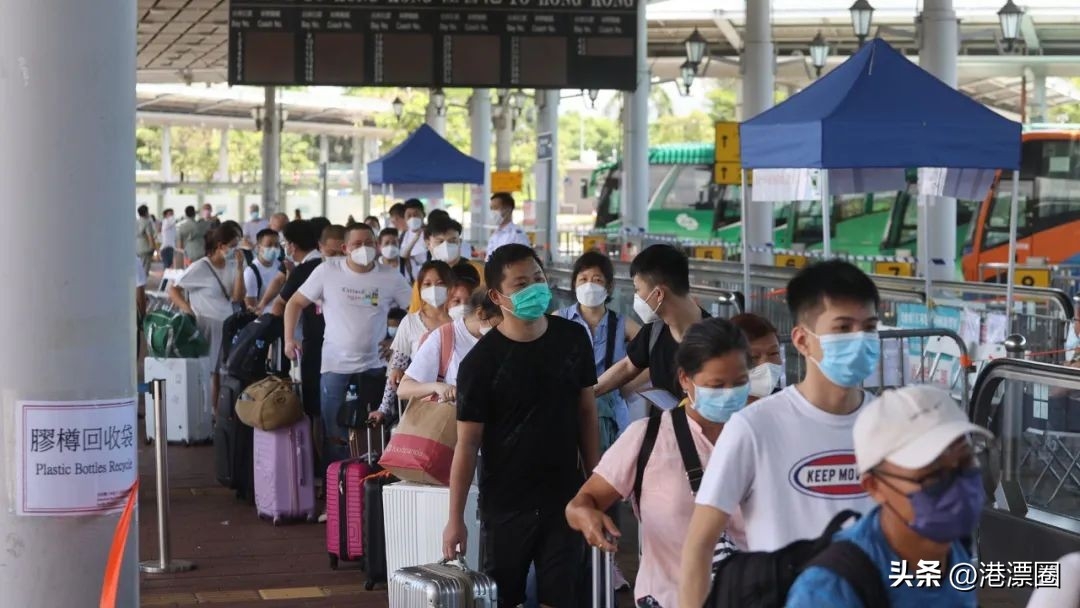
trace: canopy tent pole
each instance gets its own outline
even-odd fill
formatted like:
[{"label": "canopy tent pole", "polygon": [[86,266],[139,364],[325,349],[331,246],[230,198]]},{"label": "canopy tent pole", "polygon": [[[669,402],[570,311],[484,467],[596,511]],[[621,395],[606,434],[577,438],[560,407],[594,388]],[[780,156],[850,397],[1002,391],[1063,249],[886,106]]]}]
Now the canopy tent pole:
[{"label": "canopy tent pole", "polygon": [[1017,232],[1019,205],[1018,201],[1019,195],[1019,170],[1014,170],[1012,176],[1012,197],[1010,207],[1009,250],[1009,258],[1007,276],[1007,282],[1006,303],[1010,332],[1017,331],[1013,326],[1014,320],[1014,286],[1016,266]]},{"label": "canopy tent pole", "polygon": [[929,228],[928,208],[933,202],[932,197],[919,195],[918,199],[917,220],[917,257],[922,260],[921,265],[923,274],[925,305],[927,309],[927,324],[931,329],[935,326],[934,322],[932,288],[932,279],[931,267],[932,261],[930,257],[928,236]]},{"label": "canopy tent pole", "polygon": [[743,270],[743,280],[744,312],[751,312],[753,309],[752,305],[749,251],[746,224],[746,219],[748,215],[748,202],[746,169],[741,169],[741,186],[740,190],[741,206],[741,231],[740,229],[742,251],[741,255]]},{"label": "canopy tent pole", "polygon": [[829,181],[829,169],[821,169],[820,174],[819,184],[821,191],[821,198],[823,225],[823,251],[824,259],[831,259],[832,255],[831,250],[831,199]]}]

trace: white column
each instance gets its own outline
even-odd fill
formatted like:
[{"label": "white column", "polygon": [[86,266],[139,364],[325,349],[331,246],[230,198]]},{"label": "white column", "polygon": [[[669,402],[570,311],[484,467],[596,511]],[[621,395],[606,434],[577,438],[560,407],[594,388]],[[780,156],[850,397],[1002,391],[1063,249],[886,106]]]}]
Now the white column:
[{"label": "white column", "polygon": [[275,87],[266,87],[263,114],[263,134],[262,151],[263,155],[262,184],[263,211],[267,218],[272,214],[283,210],[279,207],[280,185],[280,157],[281,119],[278,107]]},{"label": "white column", "polygon": [[319,134],[320,154],[320,158],[321,194],[320,198],[321,208],[321,217],[328,217],[328,193],[329,171],[329,136],[326,134]]},{"label": "white column", "polygon": [[627,96],[629,102],[627,116],[628,141],[629,149],[624,156],[623,171],[623,183],[625,187],[623,191],[621,217],[623,226],[648,229],[648,206],[650,197],[648,155],[649,146],[648,117],[649,92],[651,84],[647,52],[647,33],[646,2],[638,2],[637,21],[639,35],[637,41],[637,87],[633,94]]},{"label": "white column", "polygon": [[[109,515],[15,516],[22,485],[16,488],[18,401],[84,402],[133,399],[136,393],[134,283],[134,172],[136,0],[118,0],[111,2],[5,2],[0,27],[0,109],[0,200],[6,201],[6,221],[19,228],[5,236],[12,251],[35,251],[33,264],[0,264],[0,280],[10,294],[0,315],[0,547],[0,589],[4,606],[34,608],[96,605],[119,512]],[[137,511],[127,539],[116,606],[139,606]],[[80,249],[76,266],[67,247],[39,247],[42,233],[61,243],[94,243]],[[89,452],[79,462],[107,461],[109,452]],[[80,294],[77,308],[56,289],[62,285],[65,294]],[[31,473],[26,482],[32,488],[42,481]],[[130,410],[130,425],[137,425],[135,410]]]},{"label": "white column", "polygon": [[[742,87],[740,120],[747,120],[774,106],[775,59],[771,31],[770,16],[771,0],[746,0],[746,20],[743,52],[741,56]],[[773,242],[773,204],[748,202],[747,217],[743,218],[743,235],[750,248],[765,247]],[[769,253],[751,253],[748,257],[753,264],[771,265],[772,261]]]},{"label": "white column", "polygon": [[171,183],[173,179],[171,156],[171,128],[168,124],[161,127],[161,155],[160,178],[163,183]]},{"label": "white column", "polygon": [[469,241],[480,248],[487,242],[489,217],[489,206],[492,130],[492,107],[489,89],[475,89],[470,98],[470,130],[471,135],[470,154],[484,163],[484,184],[471,186]]},{"label": "white column", "polygon": [[513,110],[504,99],[499,108],[498,116],[493,119],[495,130],[495,166],[497,171],[510,171],[512,164],[513,122]]},{"label": "white column", "polygon": [[227,182],[230,180],[229,161],[229,150],[228,146],[229,138],[229,129],[224,127],[220,132],[217,179],[220,182]]},{"label": "white column", "polygon": [[546,243],[550,255],[554,258],[558,251],[557,216],[559,207],[558,200],[559,183],[558,174],[558,109],[560,98],[560,90],[543,90],[536,93],[538,112],[537,133],[550,133],[552,140],[552,155],[550,159],[539,161],[535,164],[534,174],[537,186],[536,209],[536,245],[541,246]]},{"label": "white column", "polygon": [[371,214],[371,208],[370,193],[366,182],[367,142],[366,138],[359,136],[353,136],[352,141],[352,176],[353,194],[361,196],[362,200],[361,206],[362,210],[362,215],[366,217]]},{"label": "white column", "polygon": [[1033,71],[1033,91],[1031,109],[1029,113],[1031,117],[1030,122],[1039,123],[1049,122],[1048,117],[1047,94],[1047,78],[1045,69],[1038,68]]},{"label": "white column", "polygon": [[[926,242],[918,242],[918,250],[924,259],[919,263],[924,272],[933,280],[951,280],[955,278],[957,253],[956,240],[957,205],[955,199],[942,197],[920,197],[921,211],[926,213],[925,230],[921,233]],[[957,58],[959,50],[959,35],[958,24],[952,0],[925,0],[922,16],[923,28],[922,47],[920,51],[920,66],[954,89],[957,83]]]},{"label": "white column", "polygon": [[425,123],[442,136],[445,137],[446,129],[446,118],[445,113],[440,114],[433,102],[429,100],[426,110],[426,114]]}]

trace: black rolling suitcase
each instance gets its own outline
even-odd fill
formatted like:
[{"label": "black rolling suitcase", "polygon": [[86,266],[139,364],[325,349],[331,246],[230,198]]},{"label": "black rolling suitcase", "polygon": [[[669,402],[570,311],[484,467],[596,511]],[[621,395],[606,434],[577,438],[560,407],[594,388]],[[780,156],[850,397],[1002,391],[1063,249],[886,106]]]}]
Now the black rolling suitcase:
[{"label": "black rolling suitcase", "polygon": [[235,411],[235,403],[246,386],[242,381],[234,377],[221,374],[218,402],[216,408],[214,443],[216,477],[223,486],[236,490],[238,499],[254,500],[253,455],[253,429],[239,421]]},{"label": "black rolling suitcase", "polygon": [[399,481],[396,477],[384,472],[386,474],[368,477],[364,482],[363,493],[362,531],[363,557],[363,565],[367,579],[364,587],[370,591],[377,583],[384,583],[388,581],[386,550],[386,543],[382,494],[384,486]]}]

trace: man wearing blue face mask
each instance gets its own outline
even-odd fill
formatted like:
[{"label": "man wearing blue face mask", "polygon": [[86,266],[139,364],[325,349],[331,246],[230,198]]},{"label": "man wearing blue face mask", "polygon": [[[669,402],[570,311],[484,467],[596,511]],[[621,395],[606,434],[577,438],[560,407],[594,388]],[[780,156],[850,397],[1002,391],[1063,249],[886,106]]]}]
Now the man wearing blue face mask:
[{"label": "man wearing blue face mask", "polygon": [[[258,314],[265,314],[273,312],[273,300],[278,294],[272,290],[277,289],[273,280],[282,274],[278,260],[280,253],[280,249],[277,232],[267,228],[260,231],[255,238],[256,245],[253,258],[244,270],[245,302],[246,306]],[[259,302],[268,302],[261,310],[257,310]]]},{"label": "man wearing blue face mask", "polygon": [[857,412],[869,396],[859,387],[877,366],[880,348],[877,334],[879,295],[871,279],[851,263],[835,260],[813,264],[799,272],[788,284],[786,300],[797,327],[792,330],[792,343],[807,361],[805,379],[733,415],[718,441],[705,472],[683,553],[679,606],[700,608],[708,592],[712,549],[738,508],[743,517],[749,551],[775,551],[794,541],[817,537],[834,516],[845,510],[865,513],[874,503],[858,482],[852,434]]},{"label": "man wearing blue face mask", "polygon": [[[443,535],[443,552],[447,559],[466,552],[466,543],[483,543],[481,569],[497,581],[500,605],[515,606],[524,602],[528,569],[535,562],[540,605],[563,608],[577,605],[576,588],[584,557],[584,542],[567,524],[562,511],[584,482],[580,461],[589,475],[599,459],[599,427],[592,387],[596,382],[594,351],[586,330],[574,322],[546,314],[552,297],[540,260],[530,247],[511,243],[496,250],[484,267],[489,298],[503,310],[503,322],[482,337],[460,363],[457,377],[457,442],[451,471],[449,519]],[[481,539],[467,538],[465,520],[466,498],[481,447],[484,458],[479,484]]]},{"label": "man wearing blue face mask", "polygon": [[[854,426],[854,444],[860,483],[878,505],[863,516],[857,524],[834,535],[833,541],[848,541],[860,549],[875,566],[892,608],[932,606],[965,608],[977,606],[977,594],[956,589],[946,581],[951,567],[972,559],[961,541],[972,536],[985,500],[985,492],[969,434],[991,438],[990,432],[972,423],[948,393],[935,387],[914,386],[888,391],[862,409]],[[812,566],[799,575],[787,596],[787,608],[816,607],[859,608],[863,605],[850,583],[828,569]],[[912,575],[926,562],[936,564],[946,579],[938,586],[919,584]]]}]

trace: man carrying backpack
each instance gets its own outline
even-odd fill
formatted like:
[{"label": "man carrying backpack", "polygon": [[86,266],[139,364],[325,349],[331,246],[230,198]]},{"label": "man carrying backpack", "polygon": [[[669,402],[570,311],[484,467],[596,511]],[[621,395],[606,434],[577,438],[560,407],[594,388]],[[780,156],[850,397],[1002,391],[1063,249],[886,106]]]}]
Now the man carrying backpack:
[{"label": "man carrying backpack", "polygon": [[624,386],[639,376],[646,369],[650,370],[652,386],[671,393],[673,403],[685,396],[677,378],[675,355],[684,334],[690,326],[710,316],[690,297],[689,266],[686,255],[669,245],[658,244],[647,248],[637,255],[631,264],[630,271],[635,290],[633,310],[645,324],[626,347],[626,356],[605,371],[595,387],[595,395],[600,396]]},{"label": "man carrying backpack", "polygon": [[949,569],[972,558],[962,540],[971,538],[982,511],[985,492],[970,435],[992,436],[988,431],[970,422],[955,401],[943,390],[927,386],[913,386],[886,392],[861,410],[854,427],[854,448],[861,485],[878,505],[851,527],[833,536],[833,544],[843,540],[857,548],[867,573],[852,581],[825,566],[811,566],[800,574],[787,595],[787,608],[835,607],[840,608],[862,608],[873,595],[860,587],[874,585],[886,593],[887,601],[878,600],[872,606],[976,607],[977,594],[958,590],[949,583]]},{"label": "man carrying backpack", "polygon": [[[796,324],[791,335],[792,344],[807,360],[805,380],[736,413],[726,425],[708,462],[683,549],[678,603],[684,608],[700,608],[708,592],[713,549],[736,511],[742,512],[748,550],[757,552],[776,551],[793,542],[819,536],[836,515],[848,509],[858,513],[869,511],[874,503],[859,484],[852,433],[857,413],[868,396],[860,387],[878,365],[880,345],[877,333],[879,296],[875,285],[865,273],[847,262],[833,260],[812,265],[799,272],[787,285],[788,306]],[[724,561],[717,579],[729,563]]]}]

